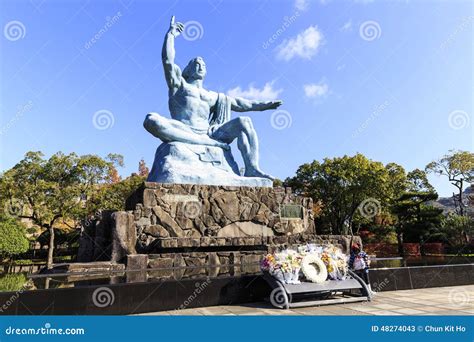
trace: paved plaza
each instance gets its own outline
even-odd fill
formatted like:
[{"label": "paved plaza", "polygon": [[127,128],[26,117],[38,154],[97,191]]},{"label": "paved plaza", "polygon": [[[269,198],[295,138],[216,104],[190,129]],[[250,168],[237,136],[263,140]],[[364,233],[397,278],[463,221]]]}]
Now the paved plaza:
[{"label": "paved plaza", "polygon": [[273,308],[269,303],[263,302],[235,305],[218,306],[147,313],[142,315],[253,315],[474,315],[474,285],[464,286],[444,287],[396,291],[378,292],[372,302],[342,304],[314,307],[298,308],[287,310]]}]

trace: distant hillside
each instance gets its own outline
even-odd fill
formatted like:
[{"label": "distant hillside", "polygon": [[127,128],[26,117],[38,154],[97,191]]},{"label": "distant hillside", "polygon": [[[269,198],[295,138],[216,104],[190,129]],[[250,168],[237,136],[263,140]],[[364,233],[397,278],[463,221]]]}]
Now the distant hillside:
[{"label": "distant hillside", "polygon": [[[432,205],[437,208],[443,209],[444,213],[454,212],[455,208],[454,203],[454,201],[452,197],[439,197],[437,201],[429,203]],[[465,189],[464,193],[466,201],[466,205],[468,205],[467,198],[468,200],[468,196],[474,196],[474,189],[472,185]]]}]

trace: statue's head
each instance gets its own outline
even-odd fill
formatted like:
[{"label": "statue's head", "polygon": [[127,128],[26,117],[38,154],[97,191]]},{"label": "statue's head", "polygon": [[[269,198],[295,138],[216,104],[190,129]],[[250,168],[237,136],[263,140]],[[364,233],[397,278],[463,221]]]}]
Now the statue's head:
[{"label": "statue's head", "polygon": [[187,81],[189,81],[197,79],[201,79],[201,81],[205,77],[207,72],[206,67],[206,65],[202,57],[196,57],[189,61],[188,65],[185,67],[182,73],[183,78]]}]

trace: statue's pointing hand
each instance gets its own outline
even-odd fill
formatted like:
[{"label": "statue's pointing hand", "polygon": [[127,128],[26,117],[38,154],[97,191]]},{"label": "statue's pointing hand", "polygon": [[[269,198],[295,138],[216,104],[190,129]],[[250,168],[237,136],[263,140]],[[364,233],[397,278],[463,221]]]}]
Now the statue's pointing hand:
[{"label": "statue's pointing hand", "polygon": [[277,101],[272,101],[268,103],[269,109],[277,109],[282,103],[282,101],[280,100],[275,100]]},{"label": "statue's pointing hand", "polygon": [[169,32],[175,37],[179,36],[183,31],[184,29],[184,24],[180,22],[175,22],[175,16],[172,16],[170,23],[170,25]]}]

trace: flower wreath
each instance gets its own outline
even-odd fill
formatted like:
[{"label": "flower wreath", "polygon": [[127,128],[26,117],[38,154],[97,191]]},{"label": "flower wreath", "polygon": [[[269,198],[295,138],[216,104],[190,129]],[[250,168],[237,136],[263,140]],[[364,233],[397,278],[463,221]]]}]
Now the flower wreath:
[{"label": "flower wreath", "polygon": [[312,282],[317,283],[321,283],[326,281],[328,275],[326,267],[324,263],[317,255],[313,254],[309,254],[303,258],[302,263],[302,271],[306,278]]}]

